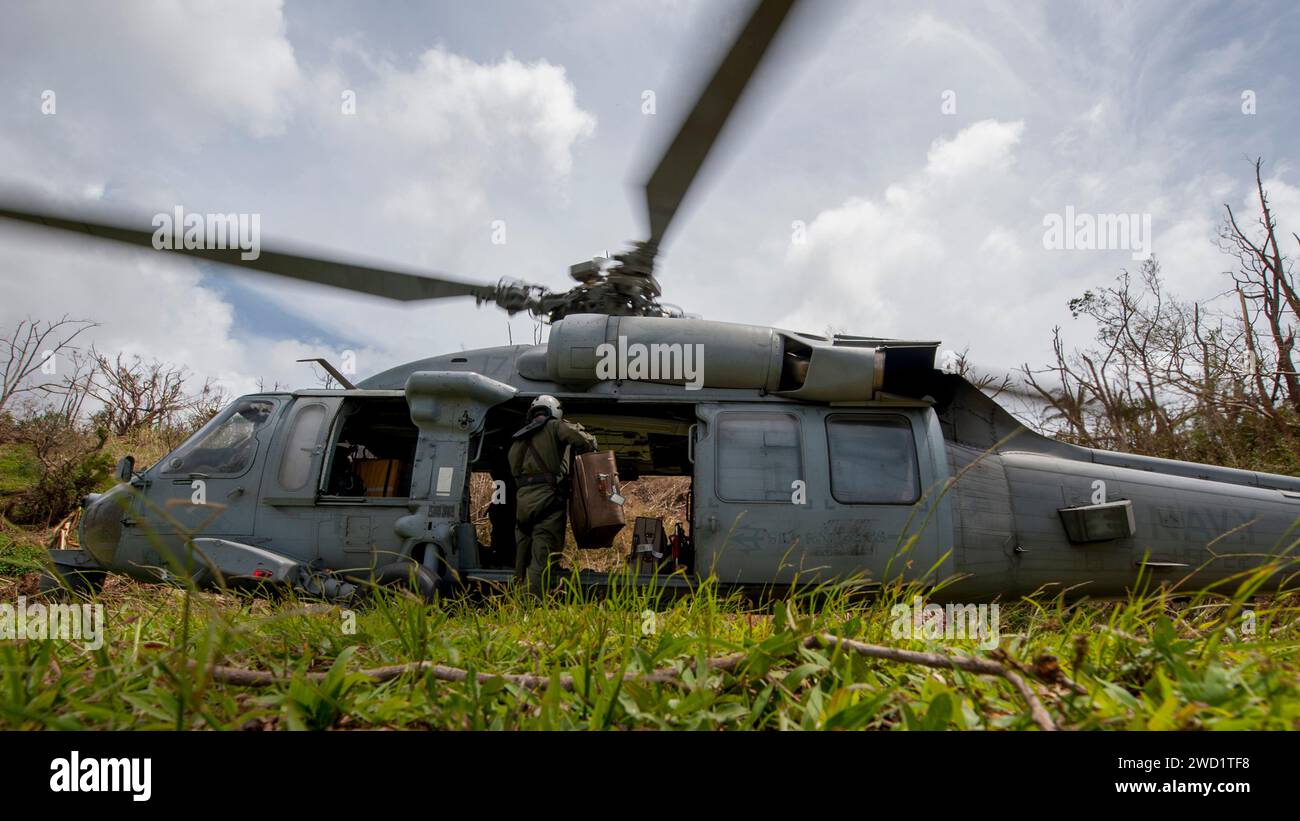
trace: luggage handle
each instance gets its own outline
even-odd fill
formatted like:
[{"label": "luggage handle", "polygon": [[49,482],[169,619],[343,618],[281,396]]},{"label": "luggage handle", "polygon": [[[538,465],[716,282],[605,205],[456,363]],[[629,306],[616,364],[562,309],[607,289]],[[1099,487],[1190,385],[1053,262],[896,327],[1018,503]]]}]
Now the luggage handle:
[{"label": "luggage handle", "polygon": [[599,493],[610,501],[621,506],[624,504],[625,500],[619,491],[616,480],[616,474],[597,473],[597,486]]}]

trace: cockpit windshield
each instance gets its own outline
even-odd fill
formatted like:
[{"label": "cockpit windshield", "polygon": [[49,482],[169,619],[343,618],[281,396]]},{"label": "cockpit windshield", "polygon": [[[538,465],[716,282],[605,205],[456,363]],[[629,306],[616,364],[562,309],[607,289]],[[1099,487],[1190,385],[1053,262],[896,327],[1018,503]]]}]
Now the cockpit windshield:
[{"label": "cockpit windshield", "polygon": [[260,398],[239,399],[201,429],[167,459],[162,470],[166,474],[237,475],[243,473],[251,463],[256,453],[256,435],[273,416],[277,403],[274,399]]}]

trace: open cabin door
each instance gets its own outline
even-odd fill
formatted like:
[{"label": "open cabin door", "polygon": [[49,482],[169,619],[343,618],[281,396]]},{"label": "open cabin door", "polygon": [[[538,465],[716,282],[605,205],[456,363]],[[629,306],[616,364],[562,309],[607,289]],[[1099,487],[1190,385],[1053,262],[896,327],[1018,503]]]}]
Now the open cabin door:
[{"label": "open cabin door", "polygon": [[278,433],[267,470],[257,524],[259,543],[298,560],[363,575],[397,553],[402,543],[395,532],[396,523],[410,512],[409,477],[416,447],[417,429],[411,421],[404,395],[398,391],[347,390],[298,393]]},{"label": "open cabin door", "polygon": [[352,390],[296,394],[270,452],[257,523],[257,542],[298,560],[364,576],[391,563],[412,558],[440,574],[445,567],[458,569],[462,542],[474,534],[463,532],[467,461],[470,438],[482,428],[487,409],[514,396],[514,389],[473,372],[417,372],[411,376],[404,391]]}]

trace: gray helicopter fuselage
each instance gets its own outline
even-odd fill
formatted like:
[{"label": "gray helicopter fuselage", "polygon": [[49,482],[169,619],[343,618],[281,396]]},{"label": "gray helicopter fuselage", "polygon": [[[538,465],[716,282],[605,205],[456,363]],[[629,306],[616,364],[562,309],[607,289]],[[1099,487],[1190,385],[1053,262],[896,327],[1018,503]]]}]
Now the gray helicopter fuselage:
[{"label": "gray helicopter fuselage", "polygon": [[[510,562],[488,562],[471,510],[470,476],[478,471],[511,485],[494,458],[532,396],[558,396],[569,417],[584,423],[634,476],[677,475],[691,479],[687,531],[695,548],[693,564],[664,583],[687,586],[712,573],[721,584],[751,587],[905,577],[933,581],[957,579],[943,595],[977,598],[1028,593],[1052,585],[1097,595],[1119,595],[1146,577],[1204,587],[1288,551],[1300,513],[1300,479],[1087,449],[1038,436],[961,377],[915,363],[916,350],[934,345],[859,338],[827,340],[756,327],[699,322],[675,336],[703,344],[712,373],[698,380],[591,379],[592,353],[575,329],[599,343],[626,331],[640,338],[662,338],[662,325],[633,317],[581,321],[553,329],[549,344],[481,349],[422,359],[372,376],[353,389],[259,394],[239,401],[268,404],[245,455],[204,470],[190,470],[193,451],[221,417],[172,454],[87,505],[80,534],[87,556],[55,555],[56,562],[96,566],[153,581],[212,565],[204,579],[284,581],[318,592],[321,578],[366,577],[395,562],[414,561],[444,581],[510,578]],[[367,443],[370,467],[391,463],[382,494],[343,495],[335,485],[337,453]],[[891,355],[908,365],[891,373]]]}]

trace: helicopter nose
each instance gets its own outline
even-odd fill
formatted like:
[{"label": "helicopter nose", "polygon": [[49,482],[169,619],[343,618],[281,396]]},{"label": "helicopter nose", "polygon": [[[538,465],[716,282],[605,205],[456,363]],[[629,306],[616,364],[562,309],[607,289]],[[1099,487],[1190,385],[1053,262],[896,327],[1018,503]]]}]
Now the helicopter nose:
[{"label": "helicopter nose", "polygon": [[82,549],[86,550],[101,565],[106,567],[112,564],[115,559],[122,531],[122,521],[124,510],[116,496],[123,495],[118,487],[105,493],[91,493],[82,498],[83,510],[79,527],[79,539]]}]

